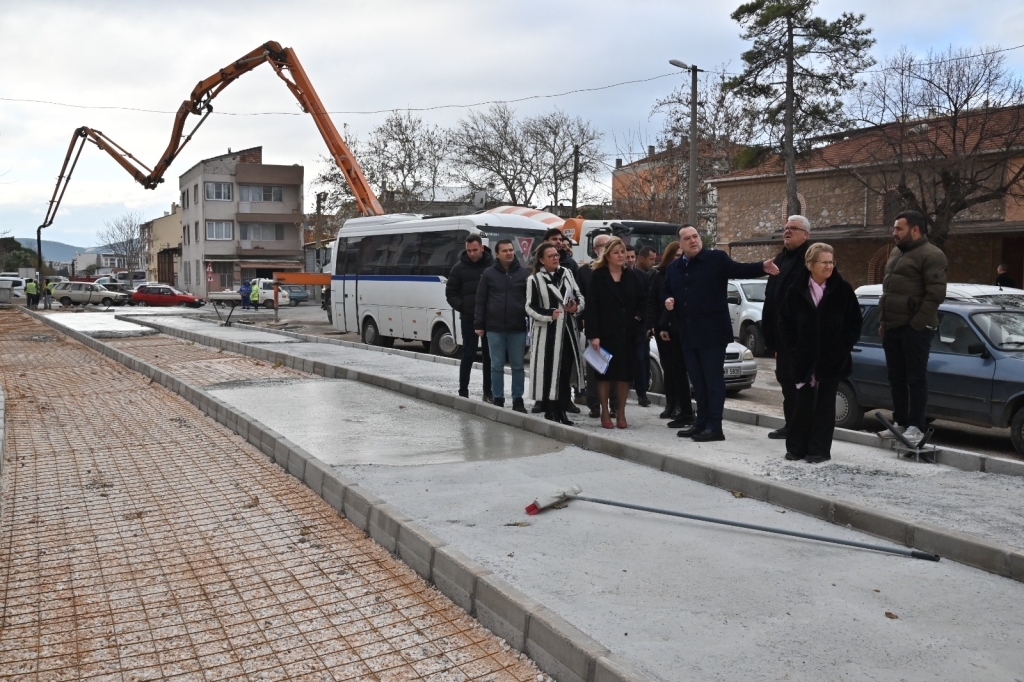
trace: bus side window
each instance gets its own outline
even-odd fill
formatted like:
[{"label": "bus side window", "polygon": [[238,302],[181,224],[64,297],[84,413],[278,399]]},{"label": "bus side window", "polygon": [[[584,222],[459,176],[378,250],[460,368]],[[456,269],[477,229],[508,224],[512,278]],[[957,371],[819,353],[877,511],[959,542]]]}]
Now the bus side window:
[{"label": "bus side window", "polygon": [[359,275],[381,275],[388,274],[388,265],[391,254],[399,239],[399,235],[381,235],[363,238],[360,250],[360,262]]},{"label": "bus side window", "polygon": [[464,230],[451,230],[447,231],[423,233],[420,247],[419,270],[418,274],[445,277],[449,276],[452,268],[465,248],[465,239],[469,233]]},{"label": "bus side window", "polygon": [[389,263],[388,274],[399,275],[411,275],[416,274],[420,246],[421,236],[426,236],[419,233],[409,233],[402,235],[396,235],[398,243],[392,258]]}]

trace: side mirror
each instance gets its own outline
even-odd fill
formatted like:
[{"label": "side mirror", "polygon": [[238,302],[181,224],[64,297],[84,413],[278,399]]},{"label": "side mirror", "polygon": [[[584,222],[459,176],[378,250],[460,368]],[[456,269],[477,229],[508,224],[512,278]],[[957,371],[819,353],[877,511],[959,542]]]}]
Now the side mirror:
[{"label": "side mirror", "polygon": [[985,358],[991,357],[985,345],[979,342],[968,345],[967,351],[969,355],[976,355]]},{"label": "side mirror", "polygon": [[732,305],[740,305],[740,298],[738,294],[729,294],[727,297],[727,302]]}]

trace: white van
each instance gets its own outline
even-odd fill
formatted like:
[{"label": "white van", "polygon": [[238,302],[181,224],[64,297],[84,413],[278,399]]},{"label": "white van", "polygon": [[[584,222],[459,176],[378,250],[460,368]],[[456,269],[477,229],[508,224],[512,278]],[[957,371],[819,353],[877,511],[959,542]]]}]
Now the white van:
[{"label": "white van", "polygon": [[25,280],[17,275],[13,276],[8,275],[4,275],[0,276],[0,281],[7,281],[11,282],[12,300],[16,298],[28,300],[25,293]]},{"label": "white van", "polygon": [[533,250],[542,240],[547,225],[518,215],[484,214],[426,219],[412,213],[349,219],[339,232],[332,251],[329,271],[332,276],[328,317],[335,329],[344,332],[358,332],[366,344],[389,346],[397,339],[420,342],[434,354],[452,357],[459,355],[462,342],[459,315],[448,304],[445,297],[445,285],[452,268],[465,249],[465,238],[471,234],[479,234],[485,246],[493,250],[498,240],[510,239],[521,264],[526,265]]},{"label": "white van", "polygon": [[[259,301],[257,305],[270,309],[274,307],[274,279],[250,279],[250,283],[253,288],[259,290]],[[290,303],[290,298],[287,290],[282,287],[278,287],[278,304],[279,308],[287,307]]]}]

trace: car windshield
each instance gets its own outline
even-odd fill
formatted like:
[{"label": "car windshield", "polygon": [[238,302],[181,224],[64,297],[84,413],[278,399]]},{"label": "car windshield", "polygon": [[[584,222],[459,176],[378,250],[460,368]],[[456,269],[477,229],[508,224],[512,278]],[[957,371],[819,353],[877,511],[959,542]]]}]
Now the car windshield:
[{"label": "car windshield", "polygon": [[995,348],[1007,350],[1015,350],[1024,347],[1024,310],[1007,311],[976,313],[972,317],[975,324]]},{"label": "car windshield", "polygon": [[745,283],[741,285],[744,293],[748,301],[755,302],[765,302],[765,292],[767,282],[758,282],[756,283]]},{"label": "car windshield", "polygon": [[1024,296],[1009,294],[995,294],[991,295],[986,295],[978,296],[977,300],[994,305],[1010,308],[1020,309],[1024,309]]},{"label": "car windshield", "polygon": [[103,291],[107,291],[107,290],[105,286],[101,284],[94,284],[94,286],[96,290]]},{"label": "car windshield", "polygon": [[185,293],[178,290],[177,290],[170,286],[170,290],[172,294],[179,295],[187,295]]}]

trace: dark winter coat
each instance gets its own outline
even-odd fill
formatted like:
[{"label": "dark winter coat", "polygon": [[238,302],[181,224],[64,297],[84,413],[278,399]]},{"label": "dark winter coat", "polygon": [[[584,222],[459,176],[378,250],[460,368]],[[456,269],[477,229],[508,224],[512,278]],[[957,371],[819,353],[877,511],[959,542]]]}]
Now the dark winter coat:
[{"label": "dark winter coat", "polygon": [[860,336],[862,323],[861,310],[853,289],[836,270],[827,281],[821,301],[815,307],[810,291],[810,275],[805,266],[803,276],[792,285],[781,307],[778,327],[780,348],[785,349],[791,360],[791,378],[794,383],[808,383],[813,375],[820,381],[837,381],[850,376],[852,369],[852,350]]},{"label": "dark winter coat", "polygon": [[765,299],[762,311],[761,325],[766,351],[773,352],[779,349],[777,331],[781,306],[789,290],[795,282],[804,277],[807,273],[805,262],[805,256],[811,242],[807,240],[793,251],[784,248],[775,258],[774,262],[781,272],[777,275],[769,276],[767,282],[765,290]]},{"label": "dark winter coat", "polygon": [[887,263],[883,283],[883,293],[879,302],[881,327],[888,330],[907,325],[918,331],[928,327],[938,327],[937,308],[945,300],[947,277],[947,258],[939,248],[929,243],[927,237],[922,237],[908,245],[893,250]]},{"label": "dark winter coat", "polygon": [[578,275],[580,267],[573,257],[571,251],[565,250],[567,251],[559,251],[560,261],[560,266],[568,269],[573,275],[575,279]]},{"label": "dark winter coat", "polygon": [[648,329],[653,329],[657,332],[675,330],[674,313],[665,309],[661,295],[666,278],[665,270],[653,269],[646,300],[644,319]]},{"label": "dark winter coat", "polygon": [[477,262],[471,261],[464,250],[458,261],[453,267],[445,286],[445,294],[447,302],[465,319],[472,319],[475,314],[475,299],[480,278],[483,272],[494,263],[494,259],[489,250],[486,246],[482,257]]},{"label": "dark winter coat", "polygon": [[637,274],[628,268],[624,267],[618,288],[607,268],[593,270],[588,290],[584,294],[587,299],[587,306],[584,313],[586,337],[590,339],[599,338],[603,347],[614,355],[616,352],[615,348],[632,347],[635,343],[637,328],[642,322],[636,318],[643,318],[645,310],[644,287]]},{"label": "dark winter coat", "polygon": [[514,333],[527,331],[526,302],[529,271],[515,259],[507,272],[499,261],[495,260],[494,264],[482,273],[476,293],[474,323],[474,329],[493,332]]},{"label": "dark winter coat", "polygon": [[682,256],[668,266],[660,299],[663,303],[669,296],[675,299],[674,313],[683,349],[711,348],[718,346],[726,346],[734,340],[727,298],[727,284],[729,279],[751,279],[763,276],[763,263],[744,264],[735,262],[723,251],[704,248],[687,264]]}]

